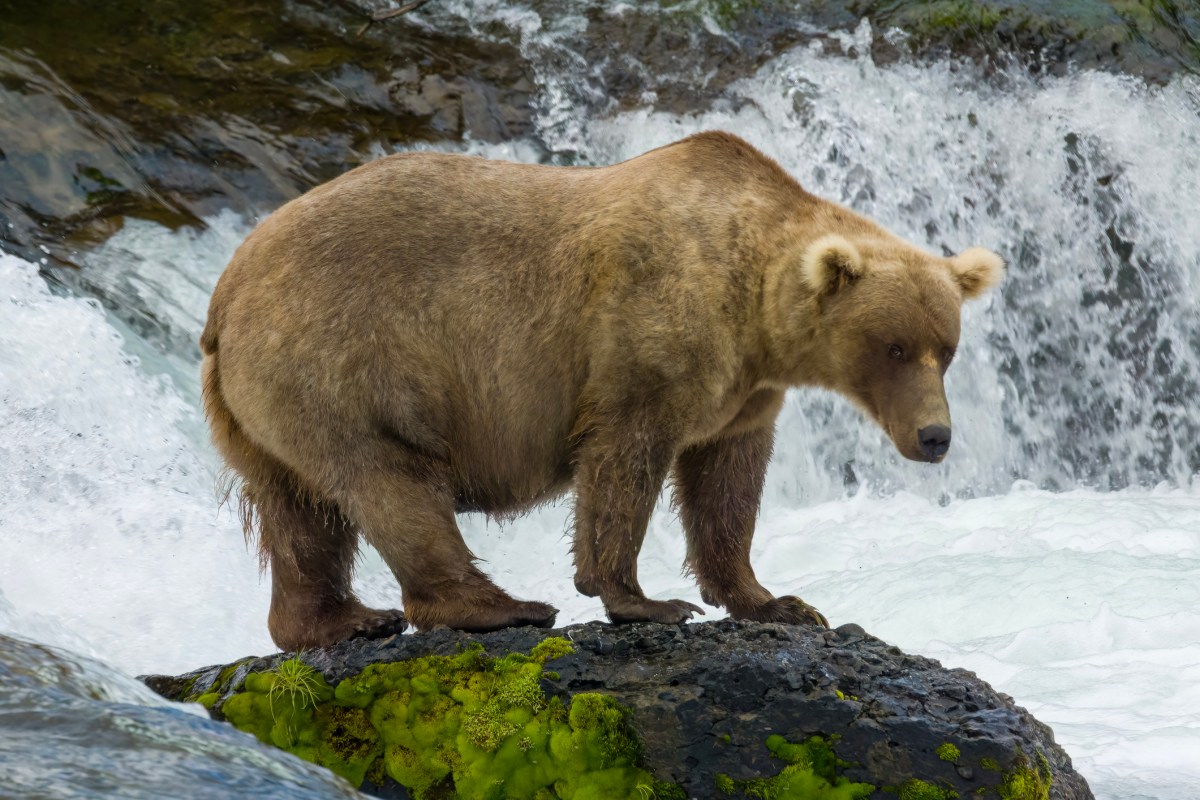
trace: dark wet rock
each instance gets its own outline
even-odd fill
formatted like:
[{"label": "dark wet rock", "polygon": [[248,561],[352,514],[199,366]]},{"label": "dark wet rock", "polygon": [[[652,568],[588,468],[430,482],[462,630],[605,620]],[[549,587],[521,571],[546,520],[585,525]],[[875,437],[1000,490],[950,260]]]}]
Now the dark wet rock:
[{"label": "dark wet rock", "polygon": [[532,85],[520,56],[507,44],[393,24],[356,39],[362,15],[335,4],[270,0],[232,4],[219,0],[103,3],[17,0],[6,4],[0,40],[0,239],[9,250],[36,257],[39,244],[61,262],[70,263],[73,246],[106,237],[126,214],[175,225],[192,223],[224,207],[253,216],[398,145],[476,139],[494,142],[530,134]]},{"label": "dark wet rock", "polygon": [[[710,0],[629,4],[550,1],[529,4],[545,19],[555,19],[574,12],[587,21],[573,33],[560,35],[558,47],[579,53],[587,67],[576,90],[581,107],[605,109],[647,106],[677,114],[703,110],[715,102],[739,102],[737,98],[722,96],[729,84],[751,75],[769,59],[795,46],[819,43],[827,52],[858,55],[859,44],[842,35],[868,22],[874,35],[866,46],[877,63],[891,63],[901,59],[967,58],[990,65],[1018,63],[1037,73],[1061,74],[1071,69],[1088,68],[1129,73],[1157,83],[1167,80],[1174,72],[1200,72],[1200,10],[1193,4],[1169,2],[1140,4],[1109,0],[939,0],[903,4],[888,0],[826,0],[804,3],[787,0]],[[455,20],[441,20],[433,10],[429,17],[453,29]]]},{"label": "dark wet rock", "polygon": [[[471,642],[481,642],[489,653],[526,652],[551,634],[570,639],[576,651],[547,664],[560,678],[543,681],[543,689],[566,700],[580,691],[608,694],[628,708],[645,745],[645,762],[658,779],[680,784],[690,797],[714,797],[719,773],[736,780],[777,775],[782,765],[763,744],[769,736],[779,735],[794,743],[819,735],[832,740],[847,779],[876,785],[875,798],[895,797],[896,788],[917,779],[967,798],[984,786],[991,797],[1014,770],[1049,771],[1051,798],[1091,798],[1090,790],[1048,728],[967,670],[942,668],[935,660],[905,654],[850,624],[833,631],[809,627],[724,621],[680,626],[584,624],[553,631],[525,628],[475,635],[443,630],[376,641],[350,641],[302,656],[332,684],[361,672],[367,665],[429,655],[455,655]],[[180,677],[144,677],[150,687],[172,699],[194,699],[206,694],[217,717],[223,700],[239,688],[247,673],[269,670],[285,659],[283,654],[200,670]]]},{"label": "dark wet rock", "polygon": [[853,0],[840,6],[869,20],[878,32],[895,28],[909,35],[903,42],[890,43],[886,37],[876,38],[875,59],[887,62],[906,52],[930,59],[950,55],[985,60],[1006,61],[1013,57],[1037,72],[1056,74],[1083,68],[1127,73],[1160,83],[1179,71],[1200,72],[1200,7],[1185,2],[1131,3],[1112,0],[940,0],[918,3],[903,3]]}]

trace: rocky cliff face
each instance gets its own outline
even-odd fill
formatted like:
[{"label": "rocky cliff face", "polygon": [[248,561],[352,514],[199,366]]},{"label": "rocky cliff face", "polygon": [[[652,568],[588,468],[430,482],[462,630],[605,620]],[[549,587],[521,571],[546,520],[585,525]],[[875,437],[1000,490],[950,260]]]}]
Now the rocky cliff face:
[{"label": "rocky cliff face", "polygon": [[11,0],[0,36],[0,246],[30,259],[47,255],[58,279],[98,295],[101,291],[70,271],[79,250],[108,237],[130,216],[171,225],[203,225],[203,218],[227,207],[251,217],[382,153],[415,146],[524,141],[558,164],[574,161],[569,137],[546,137],[562,120],[552,108],[559,94],[571,95],[571,115],[648,107],[680,114],[748,101],[725,90],[777,54],[797,45],[820,42],[835,52],[848,48],[842,35],[866,19],[880,34],[869,47],[875,61],[968,56],[987,63],[1017,60],[1035,71],[1061,72],[1072,66],[1123,71],[1156,82],[1200,68],[1200,16],[1184,2],[1131,3],[1120,0],[933,0],[921,3],[850,0],[797,3],[780,0],[735,0],[618,4],[586,0],[538,0],[515,4],[508,15],[466,14],[429,3],[412,14],[365,27],[371,13],[401,6],[381,0],[248,0],[234,5],[218,0],[123,0],[98,4]]},{"label": "rocky cliff face", "polygon": [[[357,640],[302,654],[301,661],[315,670],[299,701],[305,720],[316,720],[315,733],[306,733],[309,722],[279,722],[298,707],[278,677],[298,666],[280,655],[209,668],[178,677],[149,676],[145,683],[169,698],[202,700],[217,718],[225,717],[314,761],[333,751],[325,739],[360,724],[353,766],[346,755],[328,755],[329,764],[371,793],[396,797],[473,796],[464,789],[485,761],[490,775],[525,776],[489,778],[497,797],[624,796],[616,777],[628,782],[631,797],[865,797],[928,800],[957,797],[1090,799],[1090,790],[1048,728],[971,673],[899,651],[850,624],[830,631],[807,627],[725,621],[681,626],[584,624],[551,631],[523,628],[478,635],[443,630],[376,641]],[[405,763],[420,761],[419,747],[379,728],[403,723],[393,704],[385,714],[381,701],[415,709],[419,693],[440,698],[411,720],[463,718],[462,730],[447,743],[426,743],[442,753],[426,763],[445,764],[445,775],[416,786]],[[542,757],[541,773],[564,760],[570,747],[587,754],[586,764],[611,778],[609,793],[588,794],[580,784],[558,779],[538,788],[526,760]],[[517,697],[493,675],[538,675],[541,697],[499,705],[492,698]],[[606,697],[608,727],[596,734],[573,709]],[[472,706],[490,705],[502,725],[482,741],[469,728],[483,718]],[[399,683],[383,685],[379,664],[422,664]],[[554,720],[557,707],[562,731],[545,728],[545,748],[539,744],[541,719]],[[450,663],[483,665],[481,674],[452,673]],[[256,723],[245,696],[257,693],[264,712]],[[617,744],[628,733],[640,740],[640,748],[622,750]],[[570,647],[538,647],[549,637],[561,637]],[[506,653],[534,653],[531,657],[502,660]],[[353,725],[347,714],[364,709]],[[410,793],[396,783],[409,778]]]}]

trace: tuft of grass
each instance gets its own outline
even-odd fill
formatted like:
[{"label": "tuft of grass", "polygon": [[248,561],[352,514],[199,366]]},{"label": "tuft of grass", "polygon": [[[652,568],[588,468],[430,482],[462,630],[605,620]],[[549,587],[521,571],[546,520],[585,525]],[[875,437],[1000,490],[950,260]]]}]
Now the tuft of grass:
[{"label": "tuft of grass", "polygon": [[273,713],[277,705],[275,701],[286,699],[294,711],[317,704],[319,690],[324,682],[315,669],[306,664],[297,656],[280,663],[272,673],[274,679],[268,693]]}]

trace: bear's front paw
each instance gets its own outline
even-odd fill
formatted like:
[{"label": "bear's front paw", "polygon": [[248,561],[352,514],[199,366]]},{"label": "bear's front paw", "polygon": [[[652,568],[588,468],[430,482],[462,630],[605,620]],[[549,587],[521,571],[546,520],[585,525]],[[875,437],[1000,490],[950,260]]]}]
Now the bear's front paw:
[{"label": "bear's front paw", "polygon": [[553,627],[558,611],[555,607],[545,603],[533,601],[520,601],[513,613],[512,620],[509,624],[513,626],[526,625],[543,628]]},{"label": "bear's front paw", "polygon": [[655,622],[667,624],[679,624],[691,619],[694,614],[705,614],[704,610],[689,602],[681,600],[657,601],[644,598],[623,598],[612,602],[606,602],[606,611],[611,623],[618,624],[641,622]]},{"label": "bear's front paw", "polygon": [[796,596],[783,596],[769,601],[751,609],[731,611],[730,615],[734,618],[762,622],[769,622],[818,625],[827,628],[829,627],[827,620],[820,612]]},{"label": "bear's front paw", "polygon": [[433,600],[406,599],[406,609],[409,618],[419,631],[426,632],[442,626],[457,630],[480,633],[527,625],[544,628],[553,627],[558,610],[547,603],[517,600],[494,588],[487,592]]},{"label": "bear's front paw", "polygon": [[381,610],[369,609],[369,613],[357,620],[346,638],[355,638],[378,639],[403,633],[408,627],[408,623],[403,613],[398,610]]}]

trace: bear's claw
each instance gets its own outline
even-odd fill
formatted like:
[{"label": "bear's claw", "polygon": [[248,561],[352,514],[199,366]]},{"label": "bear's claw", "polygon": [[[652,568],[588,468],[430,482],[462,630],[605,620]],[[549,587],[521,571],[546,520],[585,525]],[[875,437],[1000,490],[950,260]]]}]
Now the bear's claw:
[{"label": "bear's claw", "polygon": [[466,601],[461,598],[451,602],[406,602],[409,620],[420,631],[425,632],[441,626],[457,630],[480,633],[527,625],[542,628],[553,627],[558,610],[549,604],[535,601],[519,601],[498,592],[489,598],[488,603]]},{"label": "bear's claw", "polygon": [[705,615],[705,611],[692,603],[681,600],[657,601],[644,598],[629,599],[606,605],[606,611],[611,623],[620,624],[639,622],[655,622],[667,624],[677,624],[685,622],[697,614]]},{"label": "bear's claw", "polygon": [[541,628],[550,628],[554,626],[558,609],[546,603],[531,601],[524,601],[519,604],[518,611],[514,615],[513,625],[529,625]]},{"label": "bear's claw", "polygon": [[371,639],[378,639],[403,633],[409,626],[404,614],[398,610],[380,610],[360,620],[353,628],[347,638],[352,639],[360,638]]},{"label": "bear's claw", "polygon": [[819,611],[796,596],[789,596],[775,598],[747,612],[730,613],[734,618],[763,622],[772,622],[792,624],[804,624],[817,625],[828,628],[828,621]]}]

